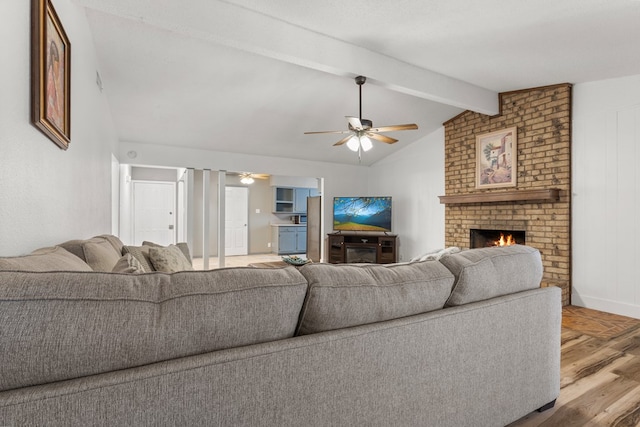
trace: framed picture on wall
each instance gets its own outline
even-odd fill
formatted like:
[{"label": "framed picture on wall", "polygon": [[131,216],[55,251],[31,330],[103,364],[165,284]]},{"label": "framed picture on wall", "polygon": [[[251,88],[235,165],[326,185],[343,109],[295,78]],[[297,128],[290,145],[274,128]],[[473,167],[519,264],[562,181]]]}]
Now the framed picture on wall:
[{"label": "framed picture on wall", "polygon": [[70,142],[70,82],[71,46],[64,29],[50,0],[32,0],[32,45],[31,49],[32,63],[31,85],[32,89],[32,123],[62,149],[66,150]]},{"label": "framed picture on wall", "polygon": [[517,169],[517,127],[508,128],[476,136],[476,188],[480,189],[506,187],[512,187],[516,186]]}]

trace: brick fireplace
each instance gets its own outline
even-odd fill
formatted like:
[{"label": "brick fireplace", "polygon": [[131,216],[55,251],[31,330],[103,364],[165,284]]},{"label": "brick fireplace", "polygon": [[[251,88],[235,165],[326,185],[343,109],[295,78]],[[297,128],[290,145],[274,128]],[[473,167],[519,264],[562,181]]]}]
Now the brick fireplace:
[{"label": "brick fireplace", "polygon": [[[551,86],[500,93],[500,113],[494,117],[467,111],[445,122],[445,195],[440,199],[445,205],[445,246],[472,247],[471,230],[487,230],[512,231],[526,235],[526,244],[540,250],[544,268],[543,286],[559,286],[562,290],[563,305],[570,305],[571,287],[571,243],[570,239],[571,219],[571,84],[560,84]],[[476,189],[476,136],[512,127],[517,127],[517,174],[515,187],[482,189]]]}]

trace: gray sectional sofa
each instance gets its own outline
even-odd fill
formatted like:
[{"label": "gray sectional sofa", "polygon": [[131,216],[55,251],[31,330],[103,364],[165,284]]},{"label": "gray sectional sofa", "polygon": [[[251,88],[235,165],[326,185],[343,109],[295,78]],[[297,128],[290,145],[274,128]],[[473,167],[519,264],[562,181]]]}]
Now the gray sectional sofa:
[{"label": "gray sectional sofa", "polygon": [[539,288],[543,270],[538,250],[524,246],[463,251],[432,261],[385,265],[351,265],[311,264],[298,268],[230,268],[214,270],[135,274],[91,271],[80,264],[76,272],[68,259],[64,271],[15,271],[15,264],[0,261],[0,402],[0,425],[218,426],[503,426],[553,402],[559,394],[561,305],[559,288]]}]

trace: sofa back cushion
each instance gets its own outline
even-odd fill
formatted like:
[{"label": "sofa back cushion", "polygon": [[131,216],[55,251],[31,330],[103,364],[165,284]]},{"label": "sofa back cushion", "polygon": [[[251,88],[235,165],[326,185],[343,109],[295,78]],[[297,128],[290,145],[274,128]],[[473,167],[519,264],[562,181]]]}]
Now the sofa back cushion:
[{"label": "sofa back cushion", "polygon": [[81,259],[64,249],[58,246],[44,248],[38,249],[27,255],[14,257],[6,257],[0,258],[0,271],[8,271],[12,270],[17,271],[92,271],[91,267]]},{"label": "sofa back cushion", "polygon": [[114,248],[118,254],[122,254],[123,243],[118,237],[110,234],[105,234],[103,235],[95,236],[101,238],[102,238],[108,241]]},{"label": "sofa back cushion", "polygon": [[445,306],[456,306],[539,287],[542,278],[543,270],[540,252],[534,248],[522,245],[513,245],[512,246],[485,248],[468,250],[442,257],[439,261],[449,269],[455,277],[455,285]]},{"label": "sofa back cushion", "polygon": [[107,241],[113,248],[116,253],[121,254],[122,252],[123,243],[121,241],[118,237],[111,235],[100,235],[94,237],[90,239],[78,239],[66,241],[58,245],[77,256],[86,261],[84,254],[83,243],[90,241],[96,241],[100,240]]},{"label": "sofa back cushion", "polygon": [[80,258],[92,267],[96,271],[111,271],[121,256],[123,244],[118,237],[111,235],[102,235],[87,239],[83,239],[69,240],[58,245]]},{"label": "sofa back cushion", "polygon": [[299,270],[307,279],[309,287],[296,334],[301,335],[371,323],[418,314],[442,308],[450,293],[454,278],[452,274],[442,265],[435,261],[383,265],[307,264]]},{"label": "sofa back cushion", "polygon": [[72,272],[36,273],[0,272],[0,346],[3,358],[0,368],[0,390],[4,390],[96,374],[217,350],[293,337],[307,287],[306,279],[294,268],[262,269],[245,267],[213,270],[204,272],[193,271],[173,273],[128,274]]},{"label": "sofa back cushion", "polygon": [[120,258],[122,256],[114,250],[114,248],[110,242],[104,239],[99,238],[95,238],[86,241],[81,245],[84,253],[84,258],[87,264],[95,271],[106,272],[110,272],[114,267]]}]

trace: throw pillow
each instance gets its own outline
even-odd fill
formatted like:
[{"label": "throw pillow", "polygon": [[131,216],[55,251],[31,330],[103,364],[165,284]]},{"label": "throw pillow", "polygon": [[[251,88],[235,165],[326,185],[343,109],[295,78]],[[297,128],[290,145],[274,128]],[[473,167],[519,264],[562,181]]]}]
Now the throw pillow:
[{"label": "throw pillow", "polygon": [[171,245],[165,248],[161,247],[151,247],[149,250],[149,257],[154,268],[158,271],[169,273],[188,270],[194,270],[193,268],[181,250],[176,245]]},{"label": "throw pillow", "polygon": [[[186,258],[189,262],[191,265],[192,261],[188,245],[186,242],[179,242],[175,244],[183,253]],[[142,244],[143,246],[156,247],[167,247],[156,243],[148,241],[143,241]]]},{"label": "throw pillow", "polygon": [[138,260],[134,256],[129,253],[127,253],[120,258],[113,268],[112,272],[117,273],[124,273],[139,274],[145,272],[144,268]]},{"label": "throw pillow", "polygon": [[145,272],[151,272],[155,271],[149,257],[149,251],[150,247],[145,245],[141,246],[128,246],[124,245],[122,251],[123,255],[130,254],[137,259],[142,266]]},{"label": "throw pillow", "polygon": [[99,238],[95,238],[87,241],[82,244],[82,248],[84,253],[84,258],[89,265],[94,271],[105,272],[110,272],[118,261],[120,256],[111,243],[105,239]]}]

